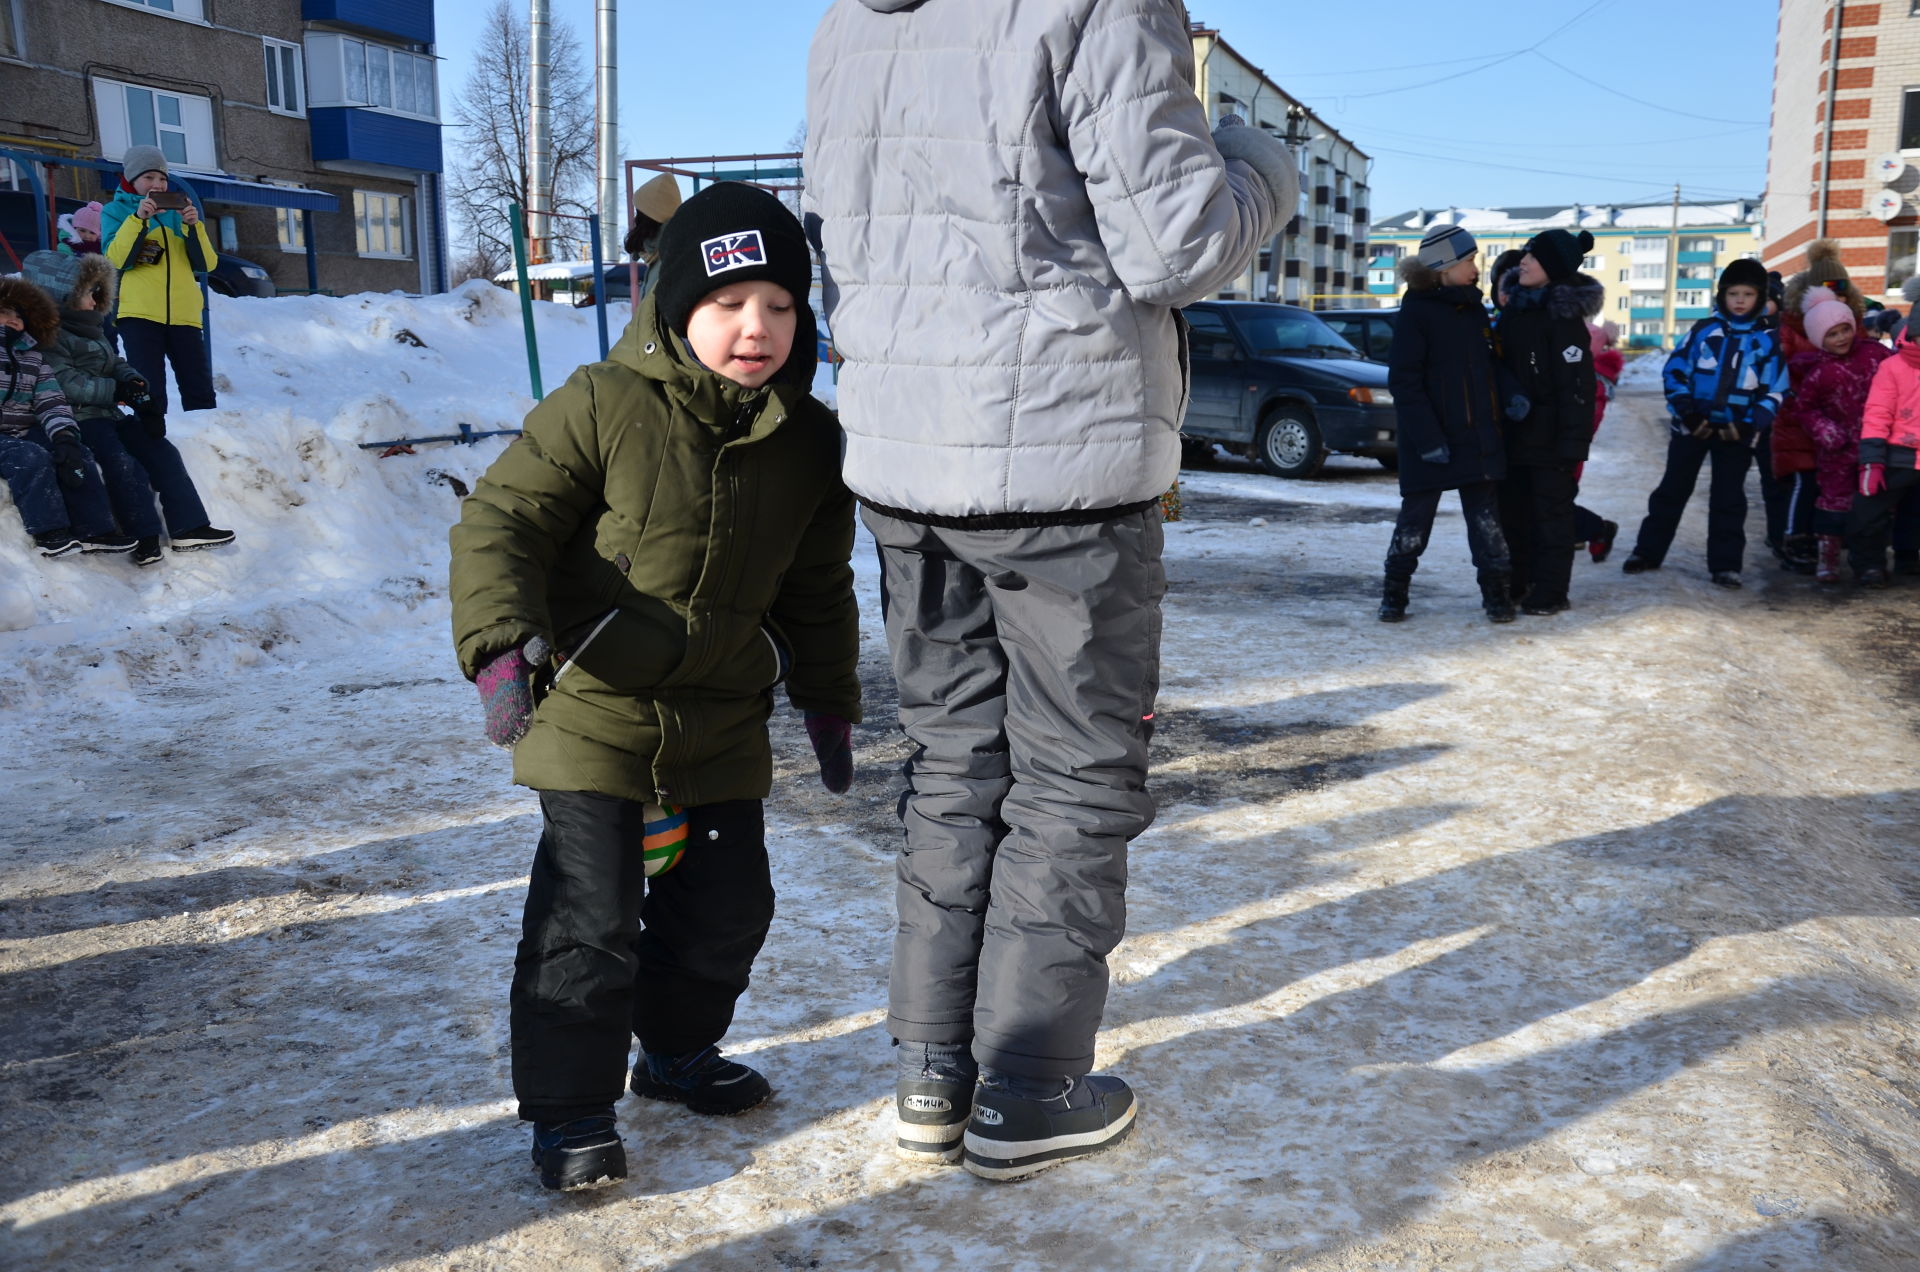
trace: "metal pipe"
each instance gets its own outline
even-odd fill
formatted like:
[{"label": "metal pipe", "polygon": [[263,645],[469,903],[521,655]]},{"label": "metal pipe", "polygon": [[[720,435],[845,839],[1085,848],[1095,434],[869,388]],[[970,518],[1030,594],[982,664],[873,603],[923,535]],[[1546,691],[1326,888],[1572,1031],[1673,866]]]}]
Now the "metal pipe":
[{"label": "metal pipe", "polygon": [[594,301],[600,357],[603,362],[607,359],[610,350],[606,303],[607,285],[601,262],[602,242],[599,220],[589,219],[588,224],[590,254],[593,270]]},{"label": "metal pipe", "polygon": [[509,217],[521,309],[525,333],[531,392],[536,401],[544,397],[541,377],[526,250],[522,210],[518,204],[510,204]]},{"label": "metal pipe", "polygon": [[530,65],[527,176],[528,245],[532,263],[546,262],[550,227],[552,168],[549,134],[551,50],[549,0],[530,0]]},{"label": "metal pipe", "polygon": [[1827,233],[1833,148],[1834,142],[1836,97],[1838,84],[1841,34],[1843,24],[1845,0],[1835,0],[1829,55],[1828,72],[1829,82],[1826,107],[1826,124],[1822,165],[1819,184],[1819,206],[1816,238],[1825,238]]},{"label": "metal pipe", "polygon": [[[624,238],[620,217],[618,174],[617,69],[617,0],[596,0],[596,98],[598,153],[598,208],[601,240],[611,255]],[[596,253],[596,268],[602,263]]]}]

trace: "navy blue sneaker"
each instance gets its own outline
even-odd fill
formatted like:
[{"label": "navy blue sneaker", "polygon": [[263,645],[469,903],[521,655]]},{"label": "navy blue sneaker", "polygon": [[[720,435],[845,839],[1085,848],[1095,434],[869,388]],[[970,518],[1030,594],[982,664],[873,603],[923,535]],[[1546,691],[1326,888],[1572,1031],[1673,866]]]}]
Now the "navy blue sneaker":
[{"label": "navy blue sneaker", "polygon": [[971,1174],[997,1181],[1020,1179],[1060,1163],[1096,1153],[1121,1142],[1133,1129],[1137,1108],[1132,1091],[1122,1079],[1105,1075],[1060,1079],[1059,1094],[1040,1098],[1019,1095],[1003,1075],[985,1075],[975,1095],[973,1113],[964,1135],[964,1166]]},{"label": "navy blue sneaker", "polygon": [[551,1190],[573,1190],[601,1186],[625,1179],[627,1172],[625,1153],[611,1112],[560,1123],[534,1123],[532,1162],[539,1169],[542,1185]]},{"label": "navy blue sneaker", "polygon": [[724,1059],[714,1045],[679,1056],[646,1053],[632,1072],[631,1088],[634,1093],[647,1098],[680,1102],[696,1113],[729,1116],[745,1112],[765,1102],[773,1092],[765,1077],[747,1066]]}]

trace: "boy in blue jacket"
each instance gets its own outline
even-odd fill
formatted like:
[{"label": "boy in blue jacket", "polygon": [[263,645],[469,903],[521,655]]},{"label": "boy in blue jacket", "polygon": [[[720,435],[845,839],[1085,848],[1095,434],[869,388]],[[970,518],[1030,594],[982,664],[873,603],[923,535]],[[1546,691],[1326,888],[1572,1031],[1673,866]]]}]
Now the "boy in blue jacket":
[{"label": "boy in blue jacket", "polygon": [[1759,261],[1744,258],[1728,264],[1719,281],[1714,315],[1698,321],[1667,361],[1663,375],[1671,432],[1666,470],[1652,496],[1633,551],[1623,564],[1624,573],[1636,574],[1661,568],[1704,461],[1711,461],[1707,561],[1713,583],[1726,588],[1740,588],[1745,541],[1746,476],[1753,457],[1755,437],[1772,423],[1788,385],[1787,367],[1775,333],[1764,312],[1767,276]]}]

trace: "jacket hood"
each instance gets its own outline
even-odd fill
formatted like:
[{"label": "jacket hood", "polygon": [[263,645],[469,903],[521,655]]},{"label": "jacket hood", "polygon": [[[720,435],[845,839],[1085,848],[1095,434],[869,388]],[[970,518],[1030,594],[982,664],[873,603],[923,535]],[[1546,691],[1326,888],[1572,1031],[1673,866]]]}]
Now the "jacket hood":
[{"label": "jacket hood", "polygon": [[12,309],[22,320],[26,333],[36,345],[48,345],[57,335],[59,325],[59,313],[52,299],[40,288],[22,277],[0,278],[0,308]]},{"label": "jacket hood", "polygon": [[1589,275],[1578,273],[1568,280],[1552,282],[1536,289],[1518,286],[1518,272],[1516,268],[1502,284],[1508,295],[1507,309],[1522,309],[1545,308],[1552,317],[1577,319],[1584,322],[1596,317],[1603,311],[1605,298],[1604,286]]},{"label": "jacket hood", "polygon": [[1415,255],[1407,255],[1400,260],[1397,266],[1397,272],[1409,292],[1425,292],[1435,290],[1441,286],[1441,276],[1439,272],[1421,263]]}]

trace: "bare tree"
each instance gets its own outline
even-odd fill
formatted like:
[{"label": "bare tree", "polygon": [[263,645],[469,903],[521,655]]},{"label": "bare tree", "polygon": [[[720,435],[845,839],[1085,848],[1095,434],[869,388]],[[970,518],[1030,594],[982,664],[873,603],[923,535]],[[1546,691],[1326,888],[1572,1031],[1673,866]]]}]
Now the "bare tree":
[{"label": "bare tree", "polygon": [[[448,175],[449,204],[463,239],[456,254],[460,272],[495,274],[512,264],[509,203],[528,203],[528,108],[531,72],[529,29],[523,12],[507,0],[496,0],[485,19],[471,71],[450,105],[458,135],[458,158]],[[572,27],[555,20],[550,40],[550,145],[553,161],[549,206],[553,212],[592,215],[595,148],[593,80]],[[586,224],[557,218],[552,221],[552,254],[559,259],[585,255]]]}]

